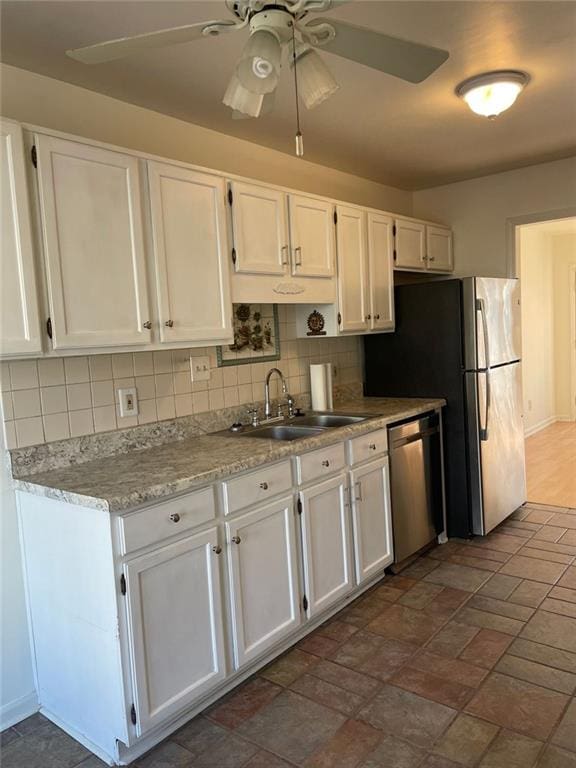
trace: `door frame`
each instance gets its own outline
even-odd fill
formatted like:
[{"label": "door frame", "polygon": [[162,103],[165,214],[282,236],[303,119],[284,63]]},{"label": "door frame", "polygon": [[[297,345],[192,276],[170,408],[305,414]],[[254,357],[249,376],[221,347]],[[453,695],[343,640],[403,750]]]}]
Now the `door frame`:
[{"label": "door frame", "polygon": [[576,206],[571,206],[566,208],[527,214],[515,217],[506,218],[506,277],[513,278],[519,278],[520,262],[518,255],[520,251],[519,234],[519,227],[527,224],[544,222],[576,217]]},{"label": "door frame", "polygon": [[570,393],[571,391],[571,409],[570,413],[572,421],[576,421],[576,264],[572,264],[569,268],[570,278],[569,284],[570,298],[570,360],[571,382]]}]

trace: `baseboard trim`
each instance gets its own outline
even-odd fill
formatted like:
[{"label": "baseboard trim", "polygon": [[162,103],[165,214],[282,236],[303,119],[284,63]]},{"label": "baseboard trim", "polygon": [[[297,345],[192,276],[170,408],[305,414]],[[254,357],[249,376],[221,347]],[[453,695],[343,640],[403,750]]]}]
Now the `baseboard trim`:
[{"label": "baseboard trim", "polygon": [[0,708],[0,730],[3,730],[16,724],[26,718],[39,711],[39,704],[37,695],[35,691],[25,696],[3,705]]},{"label": "baseboard trim", "polygon": [[555,415],[548,418],[525,430],[525,437],[528,437],[544,429],[554,423],[558,420]]}]

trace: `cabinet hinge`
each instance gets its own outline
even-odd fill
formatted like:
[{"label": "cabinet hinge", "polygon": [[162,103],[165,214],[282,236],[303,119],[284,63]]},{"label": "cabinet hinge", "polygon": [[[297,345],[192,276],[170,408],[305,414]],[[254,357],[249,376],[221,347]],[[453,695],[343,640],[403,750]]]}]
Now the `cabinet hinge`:
[{"label": "cabinet hinge", "polygon": [[122,595],[126,595],[126,579],[124,573],[122,573],[120,579],[120,585],[121,593]]},{"label": "cabinet hinge", "polygon": [[229,186],[228,189],[227,196],[229,205],[232,206],[233,204],[233,194],[231,186]]},{"label": "cabinet hinge", "polygon": [[393,224],[393,228],[392,230],[393,236],[396,236],[396,226],[397,225]]},{"label": "cabinet hinge", "polygon": [[237,258],[236,249],[233,247],[232,249],[231,256],[233,264],[236,264]]},{"label": "cabinet hinge", "polygon": [[53,338],[52,323],[51,318],[49,317],[46,322],[46,329],[48,337],[51,339]]},{"label": "cabinet hinge", "polygon": [[396,249],[394,249],[393,254],[393,260],[396,261],[397,259],[397,254]]},{"label": "cabinet hinge", "polygon": [[302,502],[300,498],[298,498],[297,503],[297,511],[300,516],[302,513]]},{"label": "cabinet hinge", "polygon": [[135,706],[136,705],[132,704],[130,713],[131,721],[133,725],[136,725],[137,721],[136,711]]},{"label": "cabinet hinge", "polygon": [[37,149],[35,145],[34,144],[31,148],[31,158],[34,168],[37,168]]},{"label": "cabinet hinge", "polygon": [[338,217],[337,212],[335,209],[333,217],[334,219],[334,224],[337,224],[338,220]]},{"label": "cabinet hinge", "polygon": [[340,326],[342,323],[342,316],[340,312],[339,312],[337,316],[337,324]]},{"label": "cabinet hinge", "polygon": [[306,595],[304,595],[302,600],[302,604],[304,611],[307,611],[308,607],[308,600]]}]

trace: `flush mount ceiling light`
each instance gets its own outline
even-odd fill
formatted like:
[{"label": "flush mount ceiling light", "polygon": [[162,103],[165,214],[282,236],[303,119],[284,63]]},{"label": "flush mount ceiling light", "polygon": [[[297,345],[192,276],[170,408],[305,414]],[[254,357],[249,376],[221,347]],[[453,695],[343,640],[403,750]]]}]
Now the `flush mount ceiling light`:
[{"label": "flush mount ceiling light", "polygon": [[472,111],[479,115],[493,119],[512,106],[521,92],[530,80],[529,75],[525,72],[514,70],[501,70],[482,74],[469,78],[458,85],[455,93],[466,102]]}]

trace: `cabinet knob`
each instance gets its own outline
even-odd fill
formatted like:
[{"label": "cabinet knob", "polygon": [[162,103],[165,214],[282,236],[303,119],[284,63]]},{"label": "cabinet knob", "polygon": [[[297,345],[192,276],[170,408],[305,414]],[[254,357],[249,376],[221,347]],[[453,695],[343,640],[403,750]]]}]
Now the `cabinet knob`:
[{"label": "cabinet knob", "polygon": [[435,261],[435,257],[433,256],[429,256],[427,257],[429,261]]},{"label": "cabinet knob", "polygon": [[152,326],[152,325],[151,321],[147,321],[143,323],[143,327],[148,330],[150,330]]},{"label": "cabinet knob", "polygon": [[366,320],[370,320],[371,318],[371,314],[369,314],[366,316]]},{"label": "cabinet knob", "polygon": [[172,513],[169,517],[170,520],[174,523],[178,523],[180,520],[181,519],[179,514],[177,513]]},{"label": "cabinet knob", "polygon": [[379,320],[380,318],[380,314],[376,314],[375,317],[376,320]]},{"label": "cabinet knob", "polygon": [[218,545],[212,547],[212,550],[216,555],[220,555],[222,551],[222,547]]},{"label": "cabinet knob", "polygon": [[241,543],[241,539],[239,536],[235,536],[231,539],[233,543],[238,545]]},{"label": "cabinet knob", "polygon": [[329,460],[325,460],[323,461],[322,462],[322,466],[327,467],[331,466]]},{"label": "cabinet knob", "polygon": [[369,449],[372,450],[376,450],[377,445],[373,443],[369,445]]},{"label": "cabinet knob", "polygon": [[168,320],[165,322],[165,326],[168,327],[172,328],[174,324],[172,320]]},{"label": "cabinet knob", "polygon": [[260,488],[263,490],[268,490],[269,487],[267,482],[263,482],[261,483],[260,484]]}]

